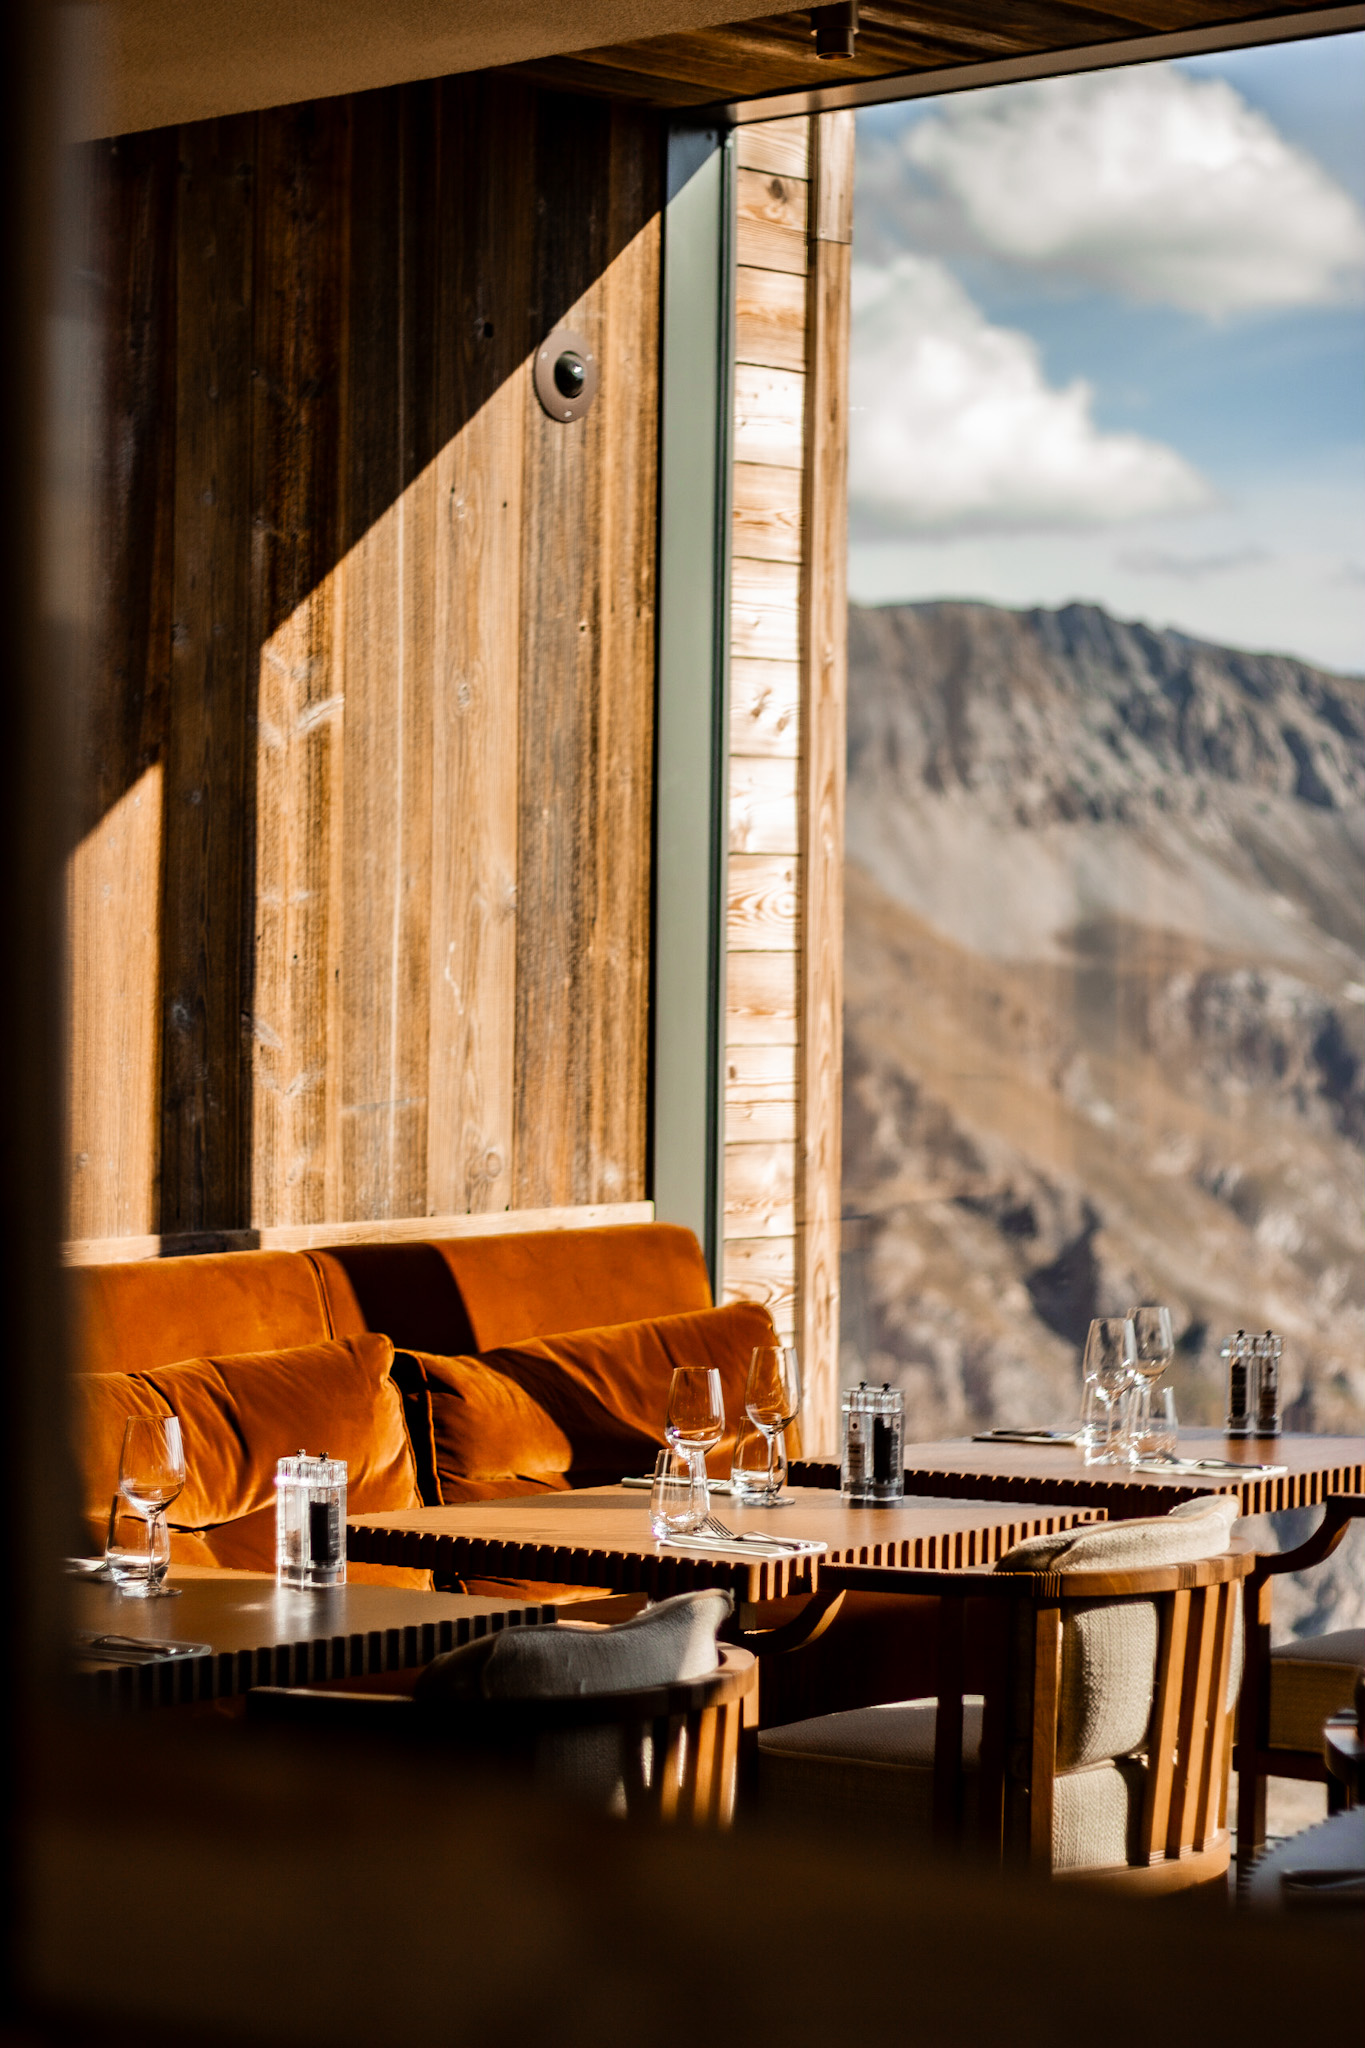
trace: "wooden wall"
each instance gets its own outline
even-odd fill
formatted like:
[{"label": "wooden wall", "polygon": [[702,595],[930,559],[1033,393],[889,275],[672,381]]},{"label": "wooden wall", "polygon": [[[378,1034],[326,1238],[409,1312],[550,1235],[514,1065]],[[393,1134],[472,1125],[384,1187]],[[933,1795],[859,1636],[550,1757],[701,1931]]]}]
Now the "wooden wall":
[{"label": "wooden wall", "polygon": [[[134,136],[96,147],[90,277],[105,346],[107,463],[97,652],[79,733],[70,888],[70,1235],[95,1239],[639,1200],[645,1189],[654,610],[660,139],[655,116],[480,77],[404,87]],[[559,321],[583,329],[601,352],[601,395],[586,422],[552,425],[531,394],[529,358]]]},{"label": "wooden wall", "polygon": [[737,349],[734,426],[729,894],[727,972],[724,1293],[766,1299],[783,1334],[796,1340],[807,1380],[803,1434],[808,1447],[832,1447],[837,1426],[844,723],[846,648],[846,429],[853,116],[837,114],[743,127],[737,134]]}]

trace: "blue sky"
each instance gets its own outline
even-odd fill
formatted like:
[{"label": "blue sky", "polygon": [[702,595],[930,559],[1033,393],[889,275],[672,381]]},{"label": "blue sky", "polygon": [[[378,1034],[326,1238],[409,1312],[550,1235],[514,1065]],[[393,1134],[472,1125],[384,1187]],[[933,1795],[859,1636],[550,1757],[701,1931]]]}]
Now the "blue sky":
[{"label": "blue sky", "polygon": [[1119,613],[1236,644],[1292,652],[1330,666],[1365,671],[1365,35],[1352,35],[876,109],[860,116],[855,255],[850,588],[863,602],[966,595],[1014,605],[1092,599]]}]

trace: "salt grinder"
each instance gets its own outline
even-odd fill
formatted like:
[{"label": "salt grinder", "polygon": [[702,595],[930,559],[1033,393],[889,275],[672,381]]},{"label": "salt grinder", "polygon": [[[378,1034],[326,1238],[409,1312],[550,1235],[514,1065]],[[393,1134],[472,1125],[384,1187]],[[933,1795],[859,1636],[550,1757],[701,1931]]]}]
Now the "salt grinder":
[{"label": "salt grinder", "polygon": [[842,1495],[851,1504],[875,1504],[901,1497],[904,1488],[903,1455],[904,1402],[902,1393],[886,1383],[879,1391],[861,1383],[857,1389],[846,1390],[842,1397],[843,1424]]},{"label": "salt grinder", "polygon": [[277,1464],[276,1527],[276,1573],[279,1586],[304,1589],[336,1586],[346,1583],[345,1529],[346,1521],[347,1463],[300,1451],[297,1456],[281,1458]]}]

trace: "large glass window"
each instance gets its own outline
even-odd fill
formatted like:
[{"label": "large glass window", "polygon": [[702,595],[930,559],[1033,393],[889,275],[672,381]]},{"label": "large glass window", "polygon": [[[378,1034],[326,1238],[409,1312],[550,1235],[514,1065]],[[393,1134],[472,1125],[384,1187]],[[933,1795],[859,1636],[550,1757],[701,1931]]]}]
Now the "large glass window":
[{"label": "large glass window", "polygon": [[851,614],[846,975],[844,1375],[902,1385],[910,1434],[923,1439],[1002,1422],[1056,1422],[1074,1411],[1078,1344],[1092,1315],[1163,1300],[1175,1309],[1182,1419],[1220,1419],[1219,1341],[1238,1326],[1282,1331],[1292,1426],[1356,1431],[1365,1416],[1365,958],[1365,123],[1365,37],[1345,37],[948,96],[859,115],[850,470]]}]

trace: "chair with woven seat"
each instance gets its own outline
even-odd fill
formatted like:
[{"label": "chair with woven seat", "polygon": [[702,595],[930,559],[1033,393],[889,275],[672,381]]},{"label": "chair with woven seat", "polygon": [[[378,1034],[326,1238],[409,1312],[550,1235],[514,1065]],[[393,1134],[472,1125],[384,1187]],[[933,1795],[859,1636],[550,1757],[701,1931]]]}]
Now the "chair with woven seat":
[{"label": "chair with woven seat", "polygon": [[[988,1857],[1050,1874],[1160,1892],[1219,1880],[1230,1862],[1226,1810],[1232,1727],[1241,1655],[1240,1586],[1255,1559],[1226,1547],[1235,1503],[1205,1498],[1159,1518],[1033,1538],[1015,1547],[990,1572],[908,1573],[865,1567],[827,1567],[821,1581],[853,1590],[937,1594],[941,1600],[936,1697],[863,1709],[762,1731],[758,1738],[758,1797],[766,1811],[792,1818],[839,1821],[949,1847],[974,1845]],[[984,1693],[965,1695],[962,1681],[970,1610],[984,1672]]]},{"label": "chair with woven seat", "polygon": [[248,1718],[341,1736],[373,1737],[502,1765],[527,1777],[539,1788],[621,1816],[726,1828],[733,1818],[742,1730],[756,1696],[757,1662],[745,1649],[717,1644],[717,1630],[732,1609],[729,1594],[709,1590],[664,1601],[619,1625],[555,1623],[480,1638],[437,1659],[423,1670],[411,1695],[363,1694],[304,1688],[257,1688],[247,1695]]},{"label": "chair with woven seat", "polygon": [[1353,1705],[1356,1677],[1365,1666],[1365,1629],[1349,1629],[1270,1646],[1271,1599],[1275,1577],[1315,1567],[1336,1551],[1355,1521],[1365,1516],[1365,1497],[1338,1494],[1327,1499],[1322,1522],[1306,1541],[1292,1550],[1260,1556],[1246,1587],[1247,1622],[1246,1667],[1234,1762],[1238,1775],[1238,1862],[1247,1866],[1265,1845],[1267,1779],[1278,1776],[1327,1784],[1329,1812],[1338,1810],[1343,1796],[1324,1765],[1322,1728],[1332,1715]]}]

